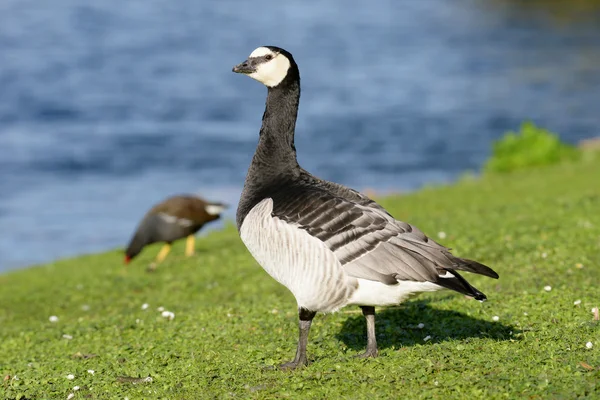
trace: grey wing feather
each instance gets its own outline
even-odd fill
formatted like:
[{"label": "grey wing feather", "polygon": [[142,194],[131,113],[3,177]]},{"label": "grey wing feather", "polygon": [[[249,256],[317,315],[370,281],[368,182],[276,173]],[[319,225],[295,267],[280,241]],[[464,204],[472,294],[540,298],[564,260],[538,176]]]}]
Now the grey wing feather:
[{"label": "grey wing feather", "polygon": [[453,256],[448,249],[430,239],[419,230],[407,223],[396,220],[380,206],[370,200],[376,207],[368,203],[364,205],[353,202],[324,191],[311,191],[292,198],[295,200],[287,202],[287,206],[273,211],[277,216],[297,226],[323,241],[336,256],[350,276],[392,284],[400,280],[437,282],[441,280],[446,281],[455,278],[440,278],[450,270],[465,270],[497,278],[497,274],[488,267],[478,263]]}]

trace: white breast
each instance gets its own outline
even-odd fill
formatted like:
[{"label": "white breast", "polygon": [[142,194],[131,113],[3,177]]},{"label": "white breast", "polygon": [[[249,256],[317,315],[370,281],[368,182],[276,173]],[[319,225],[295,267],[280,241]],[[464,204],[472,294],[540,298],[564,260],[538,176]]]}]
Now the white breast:
[{"label": "white breast", "polygon": [[241,239],[258,263],[276,280],[287,287],[294,294],[299,306],[314,311],[328,312],[337,310],[346,304],[356,285],[356,280],[347,277],[335,255],[327,247],[323,242],[295,226],[272,216],[273,202],[270,198],[262,201],[251,210],[245,218],[240,230]]}]

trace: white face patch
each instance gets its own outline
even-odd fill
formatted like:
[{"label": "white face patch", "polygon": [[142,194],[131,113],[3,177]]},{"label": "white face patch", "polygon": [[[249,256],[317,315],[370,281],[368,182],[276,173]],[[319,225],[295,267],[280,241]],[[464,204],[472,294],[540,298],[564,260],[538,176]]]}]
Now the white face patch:
[{"label": "white face patch", "polygon": [[253,73],[247,75],[269,87],[274,87],[281,83],[287,74],[288,70],[290,66],[290,62],[288,58],[281,54],[278,54],[265,47],[259,47],[250,54],[249,58],[263,57],[269,55],[274,57],[270,60],[265,60],[257,65],[257,70]]},{"label": "white face patch", "polygon": [[267,54],[271,54],[274,55],[274,54],[269,48],[265,47],[260,47],[256,49],[250,54],[249,58],[252,58],[266,56]]}]

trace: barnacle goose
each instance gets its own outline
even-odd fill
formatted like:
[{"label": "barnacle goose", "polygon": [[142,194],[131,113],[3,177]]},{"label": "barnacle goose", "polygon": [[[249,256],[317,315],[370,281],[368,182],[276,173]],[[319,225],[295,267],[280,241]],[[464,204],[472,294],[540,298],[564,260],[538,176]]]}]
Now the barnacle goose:
[{"label": "barnacle goose", "polygon": [[266,85],[268,92],[257,148],[249,168],[237,211],[236,222],[242,240],[257,262],[276,280],[287,287],[296,298],[299,312],[299,339],[295,359],[281,367],[292,369],[307,364],[306,349],[311,322],[317,312],[332,312],[348,305],[361,306],[367,325],[367,348],[362,357],[377,357],[374,306],[396,305],[413,294],[447,288],[484,301],[486,296],[466,281],[457,271],[466,271],[494,278],[499,276],[491,268],[474,261],[453,256],[447,248],[430,239],[416,227],[395,219],[380,205],[353,189],[317,178],[298,165],[294,137],[300,94],[300,78],[298,66],[289,51],[273,46],[263,46],[253,51],[247,60],[233,68],[233,72],[244,74]]}]

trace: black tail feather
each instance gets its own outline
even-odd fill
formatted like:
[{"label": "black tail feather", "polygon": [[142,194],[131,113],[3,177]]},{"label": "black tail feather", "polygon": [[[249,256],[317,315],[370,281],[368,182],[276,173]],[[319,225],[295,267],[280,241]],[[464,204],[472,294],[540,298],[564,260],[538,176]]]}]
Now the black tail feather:
[{"label": "black tail feather", "polygon": [[473,297],[477,300],[483,301],[487,299],[486,295],[471,285],[457,272],[449,269],[444,269],[446,271],[454,276],[454,278],[444,278],[440,277],[438,281],[435,283],[448,289],[454,290],[460,293]]},{"label": "black tail feather", "polygon": [[497,279],[500,277],[494,270],[487,266],[475,261],[467,259],[461,258],[456,258],[457,263],[452,268],[456,270],[465,271],[472,273],[478,274]]}]

